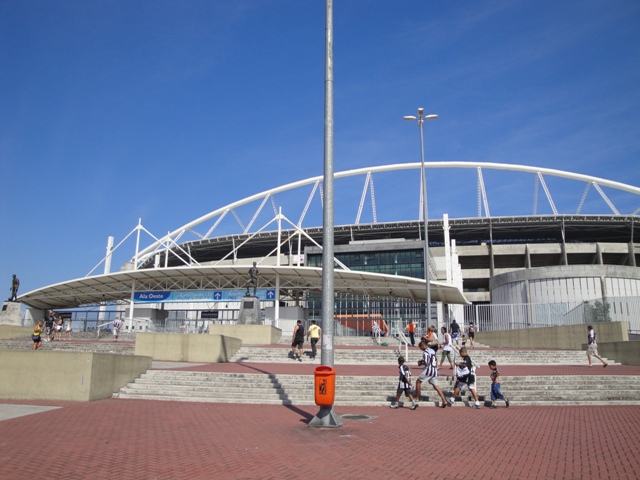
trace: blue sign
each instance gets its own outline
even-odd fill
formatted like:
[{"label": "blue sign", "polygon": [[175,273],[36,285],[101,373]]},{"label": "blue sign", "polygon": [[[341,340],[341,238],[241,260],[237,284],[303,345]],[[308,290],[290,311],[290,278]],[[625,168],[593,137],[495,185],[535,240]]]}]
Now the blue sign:
[{"label": "blue sign", "polygon": [[[246,297],[246,290],[189,290],[185,291],[147,291],[134,293],[134,303],[171,303],[220,302],[228,302],[239,301]],[[257,289],[256,296],[259,300],[266,301],[276,301],[276,289]]]}]

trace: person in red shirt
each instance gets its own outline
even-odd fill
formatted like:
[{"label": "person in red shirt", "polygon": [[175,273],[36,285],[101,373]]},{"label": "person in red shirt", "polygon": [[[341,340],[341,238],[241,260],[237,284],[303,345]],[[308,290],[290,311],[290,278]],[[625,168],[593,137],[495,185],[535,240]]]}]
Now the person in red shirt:
[{"label": "person in red shirt", "polygon": [[412,347],[415,347],[415,329],[416,331],[415,325],[412,320],[410,320],[407,326],[407,331],[409,335]]}]

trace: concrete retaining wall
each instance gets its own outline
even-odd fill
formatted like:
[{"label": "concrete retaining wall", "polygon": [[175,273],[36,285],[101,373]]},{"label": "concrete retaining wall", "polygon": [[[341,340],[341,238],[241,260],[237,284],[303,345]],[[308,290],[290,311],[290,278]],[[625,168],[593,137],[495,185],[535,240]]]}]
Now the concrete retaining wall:
[{"label": "concrete retaining wall", "polygon": [[10,339],[30,336],[33,332],[33,327],[29,327],[6,325],[0,325],[0,339]]},{"label": "concrete retaining wall", "polygon": [[0,369],[2,381],[0,383],[0,398],[16,400],[21,399],[74,401],[91,401],[109,398],[122,387],[151,368],[151,358],[129,355],[106,354],[79,352],[31,351],[27,352],[2,350],[0,354]]},{"label": "concrete retaining wall", "polygon": [[600,355],[609,359],[613,359],[617,362],[627,365],[633,365],[640,366],[640,341],[628,341],[626,342],[612,342],[598,343],[598,351]]},{"label": "concrete retaining wall", "polygon": [[[541,348],[548,348],[578,350],[582,350],[587,338],[587,326],[582,324],[564,326],[485,332],[477,332],[475,338],[478,343],[494,347]],[[592,325],[597,334],[599,348],[602,343],[609,342],[625,342],[629,340],[627,322],[600,322]]]},{"label": "concrete retaining wall", "polygon": [[240,339],[244,345],[269,345],[278,343],[282,335],[282,330],[273,326],[265,325],[210,325],[209,332],[211,334],[223,335]]},{"label": "concrete retaining wall", "polygon": [[242,345],[242,340],[221,335],[175,334],[141,333],[137,333],[135,343],[135,355],[151,356],[154,360],[190,362],[217,363],[227,362]]}]

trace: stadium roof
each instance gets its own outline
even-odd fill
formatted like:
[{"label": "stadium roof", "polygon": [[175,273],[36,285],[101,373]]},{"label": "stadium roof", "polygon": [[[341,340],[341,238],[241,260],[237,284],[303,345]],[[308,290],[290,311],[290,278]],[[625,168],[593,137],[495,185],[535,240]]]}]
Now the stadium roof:
[{"label": "stadium roof", "polygon": [[[246,287],[248,264],[231,266],[174,267],[134,270],[82,278],[52,285],[21,295],[18,300],[31,307],[43,310],[130,301],[132,291],[173,291],[192,290],[241,289]],[[350,293],[375,297],[389,297],[406,298],[422,304],[426,301],[425,283],[423,279],[366,272],[335,269],[334,274],[335,292]],[[260,266],[259,288],[274,288],[279,274],[280,290],[300,290],[321,292],[322,286],[322,268],[315,267],[271,266]],[[459,288],[440,282],[432,281],[431,286],[432,301],[441,301],[448,304],[469,304]]]},{"label": "stadium roof", "polygon": [[[585,243],[593,242],[628,243],[640,237],[640,220],[632,215],[549,215],[537,216],[449,219],[449,235],[458,245],[478,245],[482,243],[503,244],[544,243]],[[252,234],[228,235],[186,242],[170,249],[167,266],[188,265],[191,261],[190,256],[199,263],[219,261],[229,255],[235,245],[242,245],[242,257],[256,258],[266,256],[273,252],[278,240],[278,230],[271,230]],[[339,226],[334,226],[334,245],[345,245],[355,241],[365,241],[385,239],[412,240],[422,240],[423,223],[416,221],[383,223]],[[429,242],[431,247],[443,246],[445,242],[442,219],[431,219],[429,223]],[[319,245],[322,241],[322,227],[305,228],[307,236],[300,239],[302,252],[306,246]],[[282,238],[288,238],[294,234],[295,230],[282,230]],[[152,269],[154,259],[150,258],[140,267]],[[292,246],[297,249],[297,240]]]}]

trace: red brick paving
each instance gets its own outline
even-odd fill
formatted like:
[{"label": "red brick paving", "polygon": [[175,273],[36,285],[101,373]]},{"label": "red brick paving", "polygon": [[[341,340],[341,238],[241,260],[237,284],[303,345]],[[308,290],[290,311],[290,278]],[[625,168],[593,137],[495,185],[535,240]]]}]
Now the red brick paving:
[{"label": "red brick paving", "polygon": [[7,402],[12,403],[58,405],[59,409],[0,422],[0,479],[138,479],[147,480],[190,479],[269,479],[298,478],[312,471],[319,478],[369,480],[399,478],[461,479],[466,478],[518,479],[541,478],[584,479],[637,479],[640,471],[639,406],[596,407],[518,407],[474,410],[461,408],[440,410],[432,408],[392,410],[386,407],[336,407],[337,414],[371,414],[372,420],[344,420],[345,426],[335,429],[308,428],[307,423],[319,409],[314,407],[233,405],[110,399],[91,403],[49,402]]},{"label": "red brick paving", "polygon": [[[640,406],[525,407],[474,410],[462,408],[428,408],[391,410],[387,407],[335,407],[338,414],[370,414],[371,420],[344,420],[345,426],[335,429],[316,429],[306,426],[319,408],[304,406],[240,405],[111,399],[91,403],[12,401],[4,403],[58,406],[62,408],[0,422],[0,480],[43,479],[270,479],[295,478],[313,471],[316,476],[332,479],[378,479],[401,478],[467,479],[472,478],[514,479],[554,478],[571,479],[636,479],[640,477]],[[640,375],[640,367],[616,366],[588,368],[584,365],[500,366],[502,375]],[[188,370],[236,372],[312,374],[317,364],[292,362],[280,364],[217,364],[183,367]],[[396,375],[395,366],[336,365],[338,375]],[[445,376],[451,371],[446,368],[440,372]],[[48,455],[54,445],[56,454]]]}]

